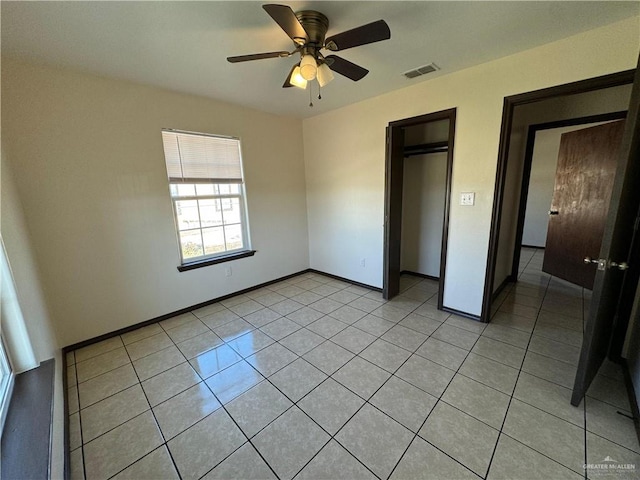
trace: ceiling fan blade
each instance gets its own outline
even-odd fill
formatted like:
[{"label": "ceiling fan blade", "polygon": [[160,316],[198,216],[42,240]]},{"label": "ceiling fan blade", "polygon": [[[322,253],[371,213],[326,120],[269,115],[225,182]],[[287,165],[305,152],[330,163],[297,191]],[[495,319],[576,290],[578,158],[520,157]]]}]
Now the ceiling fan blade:
[{"label": "ceiling fan blade", "polygon": [[284,84],[281,86],[284,88],[294,87],[294,85],[290,83],[290,80],[296,67],[298,66],[298,64],[294,64],[286,78]]},{"label": "ceiling fan blade", "polygon": [[270,52],[237,56],[227,57],[227,61],[231,63],[236,63],[248,61],[264,59],[273,58],[282,58],[289,57],[292,53],[285,51],[279,51],[275,52]]},{"label": "ceiling fan blade", "polygon": [[330,69],[354,81],[357,81],[361,79],[370,72],[366,69],[353,63],[335,55],[330,55],[326,57],[326,62]]},{"label": "ceiling fan blade", "polygon": [[296,44],[300,45],[306,43],[308,35],[301,24],[293,11],[289,6],[274,4],[267,4],[262,7]]},{"label": "ceiling fan blade", "polygon": [[331,36],[325,40],[325,48],[334,51],[339,51],[358,46],[376,42],[389,39],[391,36],[390,30],[387,24],[384,20],[380,20]]}]

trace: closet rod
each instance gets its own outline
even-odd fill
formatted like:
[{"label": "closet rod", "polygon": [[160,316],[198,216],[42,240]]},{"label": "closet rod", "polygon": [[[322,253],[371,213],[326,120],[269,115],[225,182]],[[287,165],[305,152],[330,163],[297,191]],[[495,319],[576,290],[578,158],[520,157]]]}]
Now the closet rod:
[{"label": "closet rod", "polygon": [[447,140],[442,142],[436,142],[424,144],[409,146],[404,147],[404,156],[407,157],[418,155],[428,154],[433,153],[439,153],[448,151],[448,144]]}]

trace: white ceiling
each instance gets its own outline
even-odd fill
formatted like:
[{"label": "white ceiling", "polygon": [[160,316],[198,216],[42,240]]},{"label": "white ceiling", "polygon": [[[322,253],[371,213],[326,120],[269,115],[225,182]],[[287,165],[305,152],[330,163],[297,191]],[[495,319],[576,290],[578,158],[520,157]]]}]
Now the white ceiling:
[{"label": "white ceiling", "polygon": [[[374,1],[336,1],[282,2],[295,10],[314,9],[326,14],[330,20],[329,35],[380,19],[386,20],[392,30],[390,40],[346,50],[337,54],[370,70],[370,74],[357,83],[340,76],[323,90],[323,99],[309,109],[309,92],[295,88],[283,89],[281,85],[295,61],[295,57],[270,59],[238,64],[227,63],[226,56],[291,49],[293,43],[261,7],[264,2],[244,1],[176,2],[162,1],[142,2],[88,1],[70,2],[17,2],[1,1],[2,53],[24,59],[157,86],[219,99],[273,113],[307,117],[372,97],[422,81],[540,45],[640,14],[640,3],[633,1],[502,1],[498,2]],[[441,71],[411,80],[406,79],[401,73],[432,62],[441,67]]]}]

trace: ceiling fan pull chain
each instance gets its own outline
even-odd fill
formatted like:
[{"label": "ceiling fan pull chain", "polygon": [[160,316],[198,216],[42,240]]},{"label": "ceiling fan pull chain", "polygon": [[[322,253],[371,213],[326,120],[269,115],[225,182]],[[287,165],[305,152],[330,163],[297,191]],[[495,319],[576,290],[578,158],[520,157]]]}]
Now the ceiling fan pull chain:
[{"label": "ceiling fan pull chain", "polygon": [[309,90],[310,102],[309,107],[313,108],[312,107],[314,106],[312,100],[312,85],[313,84],[309,83]]},{"label": "ceiling fan pull chain", "polygon": [[318,100],[321,100],[322,99],[321,92],[321,87],[319,83],[318,86],[319,84],[318,89]]}]

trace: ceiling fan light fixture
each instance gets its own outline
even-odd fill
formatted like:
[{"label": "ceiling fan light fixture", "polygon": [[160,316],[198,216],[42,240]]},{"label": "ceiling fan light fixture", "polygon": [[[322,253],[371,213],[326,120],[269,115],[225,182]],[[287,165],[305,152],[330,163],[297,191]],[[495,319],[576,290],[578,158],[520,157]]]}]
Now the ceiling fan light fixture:
[{"label": "ceiling fan light fixture", "polygon": [[302,57],[300,64],[300,72],[303,78],[308,81],[315,80],[318,69],[316,61],[314,57],[309,54],[307,54]]},{"label": "ceiling fan light fixture", "polygon": [[[264,4],[263,8],[266,12],[293,42],[295,48],[291,51],[275,51],[228,57],[227,62],[234,63],[273,58],[288,58],[295,54],[300,54],[300,62],[292,66],[281,88],[295,87],[306,89],[308,82],[317,79],[319,88],[323,87],[333,80],[335,72],[353,81],[359,81],[368,74],[368,70],[339,56],[332,54],[325,57],[321,52],[324,49],[335,52],[390,39],[391,33],[388,25],[383,19],[333,35],[327,38],[326,34],[329,28],[329,20],[323,13],[313,10],[302,10],[296,12],[286,5],[272,4]],[[317,97],[321,98],[319,89]]]},{"label": "ceiling fan light fixture", "polygon": [[320,87],[323,87],[334,79],[333,73],[326,63],[322,63],[318,68],[317,75],[317,79]]},{"label": "ceiling fan light fixture", "polygon": [[301,72],[301,68],[302,67],[298,66],[292,72],[290,80],[289,79],[290,84],[302,89],[306,89],[307,84],[307,80],[302,76]]}]

